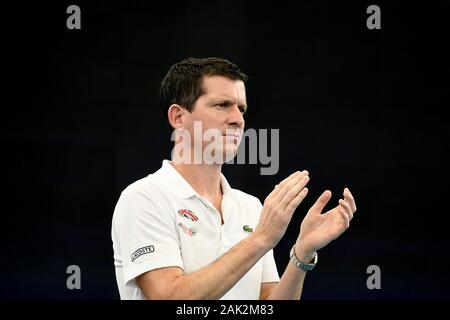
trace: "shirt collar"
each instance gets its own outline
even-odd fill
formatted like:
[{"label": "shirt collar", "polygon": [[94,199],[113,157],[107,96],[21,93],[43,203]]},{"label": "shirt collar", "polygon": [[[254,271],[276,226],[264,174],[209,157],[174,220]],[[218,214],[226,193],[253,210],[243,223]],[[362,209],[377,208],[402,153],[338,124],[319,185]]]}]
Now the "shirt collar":
[{"label": "shirt collar", "polygon": [[[161,169],[158,171],[162,179],[170,188],[180,199],[187,199],[193,196],[201,197],[183,177],[172,165],[169,160],[163,160]],[[228,182],[222,173],[219,174],[221,175],[220,179],[223,195],[226,196],[231,194],[231,188]]]}]

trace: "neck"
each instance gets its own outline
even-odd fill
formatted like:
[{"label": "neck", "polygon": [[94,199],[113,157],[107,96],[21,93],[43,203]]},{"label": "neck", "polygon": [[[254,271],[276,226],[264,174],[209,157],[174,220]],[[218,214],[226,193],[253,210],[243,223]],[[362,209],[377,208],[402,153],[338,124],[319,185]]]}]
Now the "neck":
[{"label": "neck", "polygon": [[222,195],[221,187],[220,182],[221,164],[215,164],[211,165],[205,164],[176,164],[172,162],[172,166],[176,169],[198,194],[204,197],[209,198],[214,198]]}]

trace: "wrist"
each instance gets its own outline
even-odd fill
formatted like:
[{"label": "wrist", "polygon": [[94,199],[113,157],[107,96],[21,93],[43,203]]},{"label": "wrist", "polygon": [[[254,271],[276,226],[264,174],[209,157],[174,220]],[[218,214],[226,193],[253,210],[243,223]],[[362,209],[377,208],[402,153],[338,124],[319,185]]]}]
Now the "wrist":
[{"label": "wrist", "polygon": [[304,259],[297,257],[296,252],[295,253],[296,246],[294,245],[291,250],[290,253],[290,259],[297,268],[305,272],[310,271],[314,269],[317,263],[318,259],[317,253],[314,253],[312,261],[302,260],[305,259],[309,259],[309,258],[306,254]]},{"label": "wrist", "polygon": [[300,260],[306,262],[304,263],[308,263],[312,261],[313,260],[316,253],[316,251],[315,250],[311,250],[304,248],[301,244],[297,243],[295,245],[295,254]]},{"label": "wrist", "polygon": [[253,248],[254,248],[258,251],[261,251],[265,253],[274,247],[270,247],[270,242],[266,240],[266,238],[256,232],[255,232],[248,236],[245,240],[249,242]]}]

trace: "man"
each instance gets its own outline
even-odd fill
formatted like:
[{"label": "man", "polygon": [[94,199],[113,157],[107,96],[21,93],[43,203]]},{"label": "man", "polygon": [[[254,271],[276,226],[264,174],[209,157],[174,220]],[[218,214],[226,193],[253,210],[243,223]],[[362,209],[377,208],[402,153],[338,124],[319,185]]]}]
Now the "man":
[{"label": "man", "polygon": [[[244,114],[247,107],[245,87],[246,76],[232,62],[217,58],[196,59],[189,58],[172,66],[162,83],[160,91],[160,101],[171,127],[177,132],[172,161],[163,160],[162,169],[128,186],[122,193],[113,216],[112,234],[117,281],[121,299],[300,299],[305,273],[312,269],[317,261],[317,251],[336,238],[348,228],[356,208],[352,194],[345,188],[337,206],[322,215],[323,209],[331,197],[331,191],[325,191],[310,209],[302,222],[299,235],[291,251],[291,259],[280,280],[275,264],[272,250],[282,237],[295,210],[307,194],[308,171],[297,171],[278,184],[261,205],[258,199],[231,187],[221,172],[222,164],[236,154],[244,129]],[[203,134],[195,134],[201,123],[202,133],[215,132],[215,142],[210,153],[203,152],[210,147]]]}]

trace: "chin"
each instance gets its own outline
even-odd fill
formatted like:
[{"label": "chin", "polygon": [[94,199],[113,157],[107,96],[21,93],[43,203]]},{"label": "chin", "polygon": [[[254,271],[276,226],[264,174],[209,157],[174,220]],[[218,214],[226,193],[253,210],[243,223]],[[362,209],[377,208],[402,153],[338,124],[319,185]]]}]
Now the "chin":
[{"label": "chin", "polygon": [[205,163],[212,164],[223,164],[230,161],[235,158],[238,152],[239,145],[240,139],[233,137],[225,137],[220,143],[216,143],[210,144],[205,146],[204,153],[204,157]]},{"label": "chin", "polygon": [[227,162],[231,160],[236,157],[238,150],[238,145],[234,145],[232,146],[228,146],[224,149],[222,155],[223,153],[224,162]]},{"label": "chin", "polygon": [[238,146],[232,146],[228,146],[224,148],[216,149],[214,151],[213,155],[204,155],[204,157],[205,163],[210,164],[223,164],[230,161],[237,156]]}]

